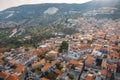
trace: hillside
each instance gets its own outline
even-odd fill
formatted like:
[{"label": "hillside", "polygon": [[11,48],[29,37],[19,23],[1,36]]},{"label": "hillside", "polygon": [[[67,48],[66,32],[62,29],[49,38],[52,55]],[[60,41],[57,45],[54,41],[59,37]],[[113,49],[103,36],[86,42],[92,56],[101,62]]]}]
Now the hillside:
[{"label": "hillside", "polygon": [[[53,15],[57,16],[55,17],[60,17],[64,15],[65,15],[66,12],[68,16],[69,12],[74,11],[84,13],[88,11],[92,10],[96,9],[95,10],[102,7],[113,7],[117,8],[117,11],[113,14],[111,15],[117,14],[115,15],[118,17],[113,16],[115,17],[111,16],[110,18],[115,18],[113,19],[120,18],[117,15],[119,15],[119,10],[120,12],[119,8],[120,10],[119,5],[120,1],[118,0],[104,0],[106,1],[102,0],[94,0],[86,3],[80,4],[56,4],[58,3],[50,4],[40,4],[28,5],[24,5],[16,7],[9,8],[5,10],[0,12],[0,22],[7,22],[9,21],[20,22],[24,20],[29,20],[33,19],[32,20],[37,18],[40,17],[38,18],[43,18],[45,17],[42,17],[46,15],[45,11],[49,9],[50,7],[50,9],[53,8],[57,10],[54,14],[47,14],[50,15],[48,18],[52,16]],[[51,13],[50,11],[49,13]],[[54,17],[53,18],[54,20]]]},{"label": "hillside", "polygon": [[[9,46],[16,47],[23,45],[29,46],[33,45],[32,46],[36,45],[40,41],[47,38],[54,37],[57,35],[55,34],[72,34],[78,32],[78,31],[76,27],[80,27],[79,29],[81,29],[81,27],[82,26],[86,26],[87,24],[85,23],[94,23],[97,25],[102,26],[101,23],[100,19],[102,19],[102,23],[103,23],[109,20],[109,18],[112,19],[119,19],[120,17],[120,1],[118,0],[98,0],[94,0],[89,2],[81,4],[56,4],[58,3],[50,4],[42,4],[26,5],[22,5],[17,7],[13,7],[0,12],[0,47],[5,47]],[[29,38],[26,42],[26,37],[30,38],[31,36],[32,38],[29,42]],[[81,19],[81,20],[79,19],[80,17]],[[15,44],[17,43],[18,45]],[[83,33],[82,31],[81,33]]]}]

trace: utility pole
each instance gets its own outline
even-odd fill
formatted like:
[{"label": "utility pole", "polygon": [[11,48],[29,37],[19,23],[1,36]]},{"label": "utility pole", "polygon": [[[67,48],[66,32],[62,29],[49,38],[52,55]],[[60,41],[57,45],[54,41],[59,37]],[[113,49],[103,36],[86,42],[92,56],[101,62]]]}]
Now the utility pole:
[{"label": "utility pole", "polygon": [[85,60],[84,58],[83,65],[83,66],[79,76],[78,80],[80,80],[80,79],[85,67]]}]

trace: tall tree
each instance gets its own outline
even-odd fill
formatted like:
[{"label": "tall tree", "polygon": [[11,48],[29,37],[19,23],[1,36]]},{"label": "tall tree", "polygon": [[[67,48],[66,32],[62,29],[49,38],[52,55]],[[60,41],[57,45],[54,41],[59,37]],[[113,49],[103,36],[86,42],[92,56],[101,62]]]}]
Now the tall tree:
[{"label": "tall tree", "polygon": [[68,49],[68,42],[67,41],[63,41],[61,45],[60,44],[59,52],[66,52]]}]

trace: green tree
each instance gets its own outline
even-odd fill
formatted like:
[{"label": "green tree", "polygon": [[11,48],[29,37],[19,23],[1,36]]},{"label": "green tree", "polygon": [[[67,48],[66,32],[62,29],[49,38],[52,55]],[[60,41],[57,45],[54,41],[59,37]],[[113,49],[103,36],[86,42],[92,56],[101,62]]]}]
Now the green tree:
[{"label": "green tree", "polygon": [[38,54],[38,57],[42,59],[46,57],[45,56],[44,54]]},{"label": "green tree", "polygon": [[31,70],[33,73],[38,69],[35,68]]},{"label": "green tree", "polygon": [[63,67],[60,63],[56,63],[56,68],[61,70]]},{"label": "green tree", "polygon": [[68,49],[68,42],[67,41],[63,41],[61,45],[60,44],[59,52],[66,52]]},{"label": "green tree", "polygon": [[72,64],[71,69],[75,70],[75,67],[77,66],[73,65]]},{"label": "green tree", "polygon": [[74,79],[74,75],[69,73],[66,75],[72,80]]},{"label": "green tree", "polygon": [[57,76],[58,75],[52,72],[46,72],[45,75],[45,77],[51,80],[56,80]]},{"label": "green tree", "polygon": [[31,67],[32,66],[31,62],[29,65],[28,63],[28,67]]},{"label": "green tree", "polygon": [[13,65],[9,68],[16,69],[17,66],[15,65]]},{"label": "green tree", "polygon": [[50,56],[46,56],[45,59],[46,61],[50,61],[50,63],[53,59],[54,58]]}]

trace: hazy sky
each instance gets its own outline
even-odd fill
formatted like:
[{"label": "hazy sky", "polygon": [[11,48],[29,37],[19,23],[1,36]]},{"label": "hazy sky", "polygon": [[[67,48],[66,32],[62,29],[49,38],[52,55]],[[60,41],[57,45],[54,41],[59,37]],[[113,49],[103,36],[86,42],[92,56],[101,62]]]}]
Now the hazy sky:
[{"label": "hazy sky", "polygon": [[0,11],[10,7],[21,5],[26,4],[32,4],[45,3],[83,3],[88,1],[92,1],[90,0],[0,0]]}]

